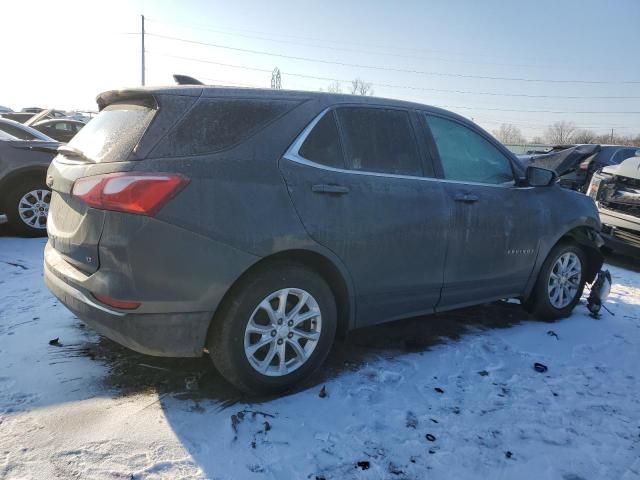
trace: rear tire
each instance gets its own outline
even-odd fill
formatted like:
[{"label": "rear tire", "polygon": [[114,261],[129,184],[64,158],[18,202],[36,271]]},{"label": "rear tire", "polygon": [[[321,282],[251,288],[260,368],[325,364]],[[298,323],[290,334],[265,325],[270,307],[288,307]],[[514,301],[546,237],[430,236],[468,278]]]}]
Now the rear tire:
[{"label": "rear tire", "polygon": [[6,196],[1,210],[8,215],[8,225],[10,230],[17,235],[29,237],[35,237],[46,236],[47,232],[46,227],[46,223],[49,206],[51,198],[51,190],[45,185],[43,180],[34,178],[20,181],[20,183],[9,190]]},{"label": "rear tire", "polygon": [[534,315],[546,320],[553,320],[569,316],[581,297],[585,285],[586,256],[580,247],[573,243],[561,242],[552,249],[541,268],[535,285],[530,297],[525,304],[525,308]]},{"label": "rear tire", "polygon": [[235,285],[213,320],[207,343],[211,357],[218,371],[231,383],[239,389],[250,394],[271,394],[283,392],[309,376],[324,362],[334,341],[337,319],[335,298],[330,288],[321,276],[304,266],[288,262],[278,262],[255,271]]}]

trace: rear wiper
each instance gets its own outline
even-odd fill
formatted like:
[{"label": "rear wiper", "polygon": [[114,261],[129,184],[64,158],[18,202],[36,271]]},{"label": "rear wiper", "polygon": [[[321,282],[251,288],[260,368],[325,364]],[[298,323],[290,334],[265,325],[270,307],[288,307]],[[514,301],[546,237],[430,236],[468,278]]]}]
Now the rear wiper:
[{"label": "rear wiper", "polygon": [[63,145],[54,150],[58,153],[70,158],[76,158],[88,162],[95,163],[95,161],[84,154],[84,153],[77,149],[68,145]]}]

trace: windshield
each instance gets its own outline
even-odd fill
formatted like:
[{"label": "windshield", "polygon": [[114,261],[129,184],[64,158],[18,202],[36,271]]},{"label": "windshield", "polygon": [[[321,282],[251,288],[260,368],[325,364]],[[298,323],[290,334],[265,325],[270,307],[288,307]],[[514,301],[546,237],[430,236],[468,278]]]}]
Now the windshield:
[{"label": "windshield", "polygon": [[118,103],[106,107],[74,136],[69,145],[97,163],[108,162],[125,161],[139,141],[157,111],[148,107],[134,104]]}]

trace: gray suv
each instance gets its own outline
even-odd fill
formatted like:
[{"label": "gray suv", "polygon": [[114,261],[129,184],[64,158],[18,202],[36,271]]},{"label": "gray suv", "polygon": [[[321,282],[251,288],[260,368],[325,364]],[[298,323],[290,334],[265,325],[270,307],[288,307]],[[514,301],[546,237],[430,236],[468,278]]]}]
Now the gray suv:
[{"label": "gray suv", "polygon": [[598,213],[591,198],[556,186],[554,172],[532,167],[524,170],[510,152],[474,123],[450,112],[418,104],[382,99],[319,93],[186,86],[104,92],[97,99],[101,113],[76,135],[49,168],[47,182],[53,191],[48,221],[49,240],[45,252],[45,281],[53,293],[81,319],[107,337],[142,353],[164,356],[199,356],[207,352],[221,373],[238,388],[251,393],[279,392],[308,376],[324,361],[336,336],[358,327],[512,297],[540,317],[556,318],[568,315],[579,300],[584,284],[593,280],[601,265]]}]

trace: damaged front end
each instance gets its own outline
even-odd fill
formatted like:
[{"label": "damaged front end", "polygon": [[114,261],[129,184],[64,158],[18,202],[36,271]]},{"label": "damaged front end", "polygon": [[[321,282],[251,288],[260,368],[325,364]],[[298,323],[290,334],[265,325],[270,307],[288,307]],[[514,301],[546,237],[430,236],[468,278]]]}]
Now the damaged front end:
[{"label": "damaged front end", "polygon": [[602,231],[606,244],[610,249],[635,256],[640,256],[640,157],[634,157],[624,161],[619,165],[604,168],[601,172],[595,173],[587,192],[597,203],[603,227]]}]

